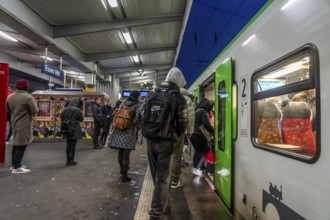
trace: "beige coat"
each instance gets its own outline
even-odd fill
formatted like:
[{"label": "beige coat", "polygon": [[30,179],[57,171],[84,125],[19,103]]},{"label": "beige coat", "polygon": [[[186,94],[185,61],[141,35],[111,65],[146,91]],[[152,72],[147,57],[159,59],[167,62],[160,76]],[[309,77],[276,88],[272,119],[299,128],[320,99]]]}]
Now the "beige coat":
[{"label": "beige coat", "polygon": [[7,101],[6,107],[7,111],[10,116],[11,120],[12,131],[14,143],[13,144],[17,146],[28,145],[32,140],[32,124],[33,116],[39,111],[34,99],[31,95],[26,92],[22,90],[16,90],[16,92],[8,96]]}]

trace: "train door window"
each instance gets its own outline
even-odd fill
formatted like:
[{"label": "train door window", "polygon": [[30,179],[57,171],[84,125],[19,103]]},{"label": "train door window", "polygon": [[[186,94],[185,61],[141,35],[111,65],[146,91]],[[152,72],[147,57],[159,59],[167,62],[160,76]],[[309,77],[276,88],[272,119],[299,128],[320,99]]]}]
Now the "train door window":
[{"label": "train door window", "polygon": [[308,44],[288,54],[254,72],[251,84],[252,114],[251,133],[253,146],[309,163],[313,163],[319,158],[320,146],[319,140],[320,130],[319,83],[319,67],[318,52],[316,46],[312,44]]},{"label": "train door window", "polygon": [[226,100],[227,96],[226,91],[226,86],[225,81],[221,81],[219,84],[218,98],[219,100],[218,112],[219,116],[218,129],[219,134],[218,135],[218,146],[220,150],[224,151],[225,149],[225,128],[226,110]]}]

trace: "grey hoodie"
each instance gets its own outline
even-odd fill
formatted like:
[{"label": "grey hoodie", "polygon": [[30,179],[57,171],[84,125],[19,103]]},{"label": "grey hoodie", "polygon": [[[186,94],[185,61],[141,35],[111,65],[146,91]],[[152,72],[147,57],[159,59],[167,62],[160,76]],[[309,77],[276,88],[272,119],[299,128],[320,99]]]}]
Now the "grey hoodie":
[{"label": "grey hoodie", "polygon": [[174,68],[171,68],[167,75],[166,79],[165,80],[165,81],[169,81],[175,83],[179,88],[183,88],[186,84],[186,82],[182,72],[176,67],[172,67]]}]

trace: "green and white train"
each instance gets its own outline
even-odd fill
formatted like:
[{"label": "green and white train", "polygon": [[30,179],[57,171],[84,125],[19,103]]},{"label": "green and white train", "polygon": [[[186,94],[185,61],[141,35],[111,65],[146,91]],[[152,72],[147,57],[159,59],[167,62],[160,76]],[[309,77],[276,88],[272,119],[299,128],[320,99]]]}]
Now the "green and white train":
[{"label": "green and white train", "polygon": [[298,219],[330,220],[330,138],[327,134],[330,127],[330,114],[326,112],[330,107],[330,54],[330,0],[298,0],[293,2],[285,0],[275,0],[265,10],[249,23],[247,28],[223,51],[219,55],[192,85],[189,90],[193,91],[198,100],[205,97],[215,101],[215,165],[214,184],[216,192],[236,219],[283,219],[287,220]]}]

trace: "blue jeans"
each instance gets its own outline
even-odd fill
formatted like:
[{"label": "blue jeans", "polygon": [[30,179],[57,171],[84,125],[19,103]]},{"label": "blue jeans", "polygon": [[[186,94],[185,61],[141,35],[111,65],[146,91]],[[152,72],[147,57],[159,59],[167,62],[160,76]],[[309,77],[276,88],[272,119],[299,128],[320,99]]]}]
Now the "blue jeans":
[{"label": "blue jeans", "polygon": [[9,130],[6,138],[6,142],[8,142],[10,139],[12,135],[12,130],[11,123],[8,122],[7,125],[9,125]]}]

